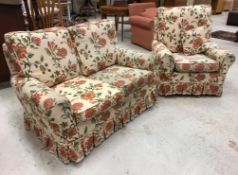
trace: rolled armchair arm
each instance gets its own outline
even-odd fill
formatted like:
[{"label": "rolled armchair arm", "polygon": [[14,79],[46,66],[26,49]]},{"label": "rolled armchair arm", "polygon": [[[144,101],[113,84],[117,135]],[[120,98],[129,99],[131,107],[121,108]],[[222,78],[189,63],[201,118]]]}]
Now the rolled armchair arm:
[{"label": "rolled armchair arm", "polygon": [[37,122],[43,123],[50,132],[58,142],[65,142],[65,140],[70,141],[74,140],[78,137],[79,139],[75,121],[71,112],[70,107],[70,103],[68,99],[64,96],[57,94],[53,89],[48,87],[41,82],[33,78],[28,78],[17,75],[11,77],[11,82],[12,86],[15,90],[17,95],[25,110],[28,114],[32,115],[35,120],[40,120]]},{"label": "rolled armchair arm", "polygon": [[226,74],[229,69],[229,68],[233,63],[235,60],[235,56],[231,52],[227,50],[221,49],[214,43],[210,42],[208,42],[204,44],[206,50],[205,55],[215,60],[219,63],[220,69],[219,67],[220,73]]},{"label": "rolled armchair arm", "polygon": [[153,55],[154,54],[148,53],[144,53],[135,51],[122,48],[117,48],[116,50],[117,60],[117,64],[123,66],[140,69],[149,70],[154,70],[156,65],[156,60]]},{"label": "rolled armchair arm", "polygon": [[152,43],[152,50],[156,60],[158,61],[159,68],[161,71],[169,73],[174,72],[175,63],[174,62],[174,58],[171,51],[162,43],[155,40]]}]

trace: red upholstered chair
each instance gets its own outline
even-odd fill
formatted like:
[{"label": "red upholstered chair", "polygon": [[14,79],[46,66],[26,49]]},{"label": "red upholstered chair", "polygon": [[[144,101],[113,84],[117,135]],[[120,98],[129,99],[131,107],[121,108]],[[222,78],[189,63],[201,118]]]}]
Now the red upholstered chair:
[{"label": "red upholstered chair", "polygon": [[132,3],[134,4],[129,4],[129,21],[131,25],[131,29],[132,33],[131,40],[132,43],[137,44],[147,49],[151,50],[152,46],[153,32],[153,28],[154,18],[156,15],[156,4],[154,3]]}]

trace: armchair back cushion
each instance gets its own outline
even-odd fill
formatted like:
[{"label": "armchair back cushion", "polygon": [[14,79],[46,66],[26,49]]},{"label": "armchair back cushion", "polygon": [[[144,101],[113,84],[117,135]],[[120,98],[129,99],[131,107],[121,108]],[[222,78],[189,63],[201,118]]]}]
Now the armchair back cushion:
[{"label": "armchair back cushion", "polygon": [[69,33],[66,28],[53,31],[49,32],[13,32],[5,34],[5,41],[7,49],[10,54],[8,58],[8,64],[12,64],[16,73],[22,74],[26,77],[33,77],[44,83],[50,87],[69,79],[73,78],[78,76],[80,70],[78,60],[75,51],[74,46]]},{"label": "armchair back cushion", "polygon": [[193,6],[175,7],[171,8],[167,7],[160,7],[159,6],[157,15],[154,26],[155,24],[154,40],[158,40],[167,46],[171,52],[181,52],[183,51],[182,44],[182,35],[188,30],[202,26],[205,26],[206,28],[210,28],[211,24],[210,20],[211,12],[211,7],[207,5],[196,5],[198,6]]},{"label": "armchair back cushion", "polygon": [[89,75],[103,69],[112,65],[116,63],[115,45],[117,40],[115,26],[113,20],[99,20],[101,21],[90,22],[77,25],[68,28],[70,32],[75,43],[77,52],[79,56],[81,63],[81,70],[84,75]]}]

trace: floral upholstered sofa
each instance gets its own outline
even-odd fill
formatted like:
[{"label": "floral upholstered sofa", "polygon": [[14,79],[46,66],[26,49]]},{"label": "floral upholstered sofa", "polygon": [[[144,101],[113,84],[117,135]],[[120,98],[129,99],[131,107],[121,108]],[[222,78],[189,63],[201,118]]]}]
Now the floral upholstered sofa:
[{"label": "floral upholstered sofa", "polygon": [[162,7],[158,8],[157,15],[155,18],[154,27],[154,37],[152,45],[153,52],[156,56],[158,58],[160,79],[159,84],[159,91],[160,95],[212,95],[219,96],[222,94],[223,84],[229,68],[235,60],[235,56],[227,50],[221,49],[214,43],[210,41],[211,25],[211,7],[207,5],[195,5],[197,6],[178,7],[170,8]]},{"label": "floral upholstered sofa", "polygon": [[24,116],[25,126],[34,131],[35,135],[42,141],[49,151],[55,154],[65,163],[81,161],[90,151],[113,133],[135,117],[140,113],[150,107],[155,103],[157,97],[156,93],[157,79],[153,72],[154,60],[150,54],[145,54],[131,51],[116,47],[116,33],[114,23],[109,20],[98,20],[100,21],[91,22],[65,28],[53,28],[41,31],[27,32],[13,32],[5,34],[5,43],[2,47],[11,72],[11,83],[24,109]]}]

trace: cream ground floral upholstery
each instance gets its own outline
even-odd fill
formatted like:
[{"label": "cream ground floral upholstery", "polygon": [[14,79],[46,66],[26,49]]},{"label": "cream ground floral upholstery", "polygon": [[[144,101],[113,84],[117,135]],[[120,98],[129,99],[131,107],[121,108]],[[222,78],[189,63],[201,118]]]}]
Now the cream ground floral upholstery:
[{"label": "cream ground floral upholstery", "polygon": [[77,122],[88,120],[94,117],[98,114],[109,109],[113,106],[120,104],[123,100],[124,96],[124,94],[121,90],[106,83],[102,83],[102,81],[93,80],[85,77],[84,76],[80,76],[73,79],[64,82],[60,84],[53,87],[55,91],[61,95],[66,96],[70,102],[71,104],[71,110],[75,115],[76,119],[76,123]]},{"label": "cream ground floral upholstery", "polygon": [[215,72],[219,70],[219,63],[203,54],[199,54],[188,56],[181,53],[172,53],[173,56],[175,64],[175,70],[179,72],[192,72],[196,73],[201,72],[205,73],[206,72]]},{"label": "cream ground floral upholstery", "polygon": [[107,67],[111,65],[115,64],[116,59],[115,54],[115,45],[117,40],[116,36],[116,32],[114,23],[110,20],[100,20],[100,21],[84,23],[68,28],[75,42],[77,51],[78,51],[80,59],[82,63],[81,66],[81,70],[84,75],[88,75],[94,73]]},{"label": "cream ground floral upholstery", "polygon": [[207,5],[196,5],[198,6],[188,7],[176,7],[172,8],[162,7],[158,8],[157,14],[158,16],[156,17],[157,23],[155,26],[155,32],[156,38],[160,40],[167,48],[173,52],[181,52],[183,49],[182,39],[181,36],[188,30],[203,26],[208,29],[212,28],[211,27],[211,22],[210,18],[211,14],[211,8]]},{"label": "cream ground floral upholstery", "polygon": [[203,26],[199,27],[185,31],[183,35],[182,36],[183,51],[185,54],[192,55],[202,53],[206,51],[205,48],[204,44],[210,39],[211,29],[208,29],[207,26]]},{"label": "cream ground floral upholstery", "polygon": [[121,128],[128,122],[132,120],[142,112],[148,108],[154,105],[157,98],[157,83],[155,83],[159,76],[156,76],[155,65],[153,62],[154,58],[151,54],[138,53],[127,50],[119,49],[115,47],[116,38],[114,22],[108,20],[97,21],[70,27],[68,33],[68,28],[55,28],[34,32],[16,32],[6,34],[6,42],[3,46],[4,54],[11,70],[11,83],[24,109],[24,119],[26,128],[32,130],[35,134],[43,143],[47,149],[61,159],[64,163],[75,162],[79,162],[87,155],[91,152],[93,148],[99,145],[114,132]]},{"label": "cream ground floral upholstery", "polygon": [[51,32],[21,32],[9,33],[5,35],[5,39],[8,52],[11,56],[7,60],[17,72],[21,72],[24,76],[29,77],[33,77],[38,79],[43,82],[48,86],[52,86],[59,83],[77,76],[79,72],[79,64],[76,55],[73,43],[67,29],[61,29]]},{"label": "cream ground floral upholstery", "polygon": [[222,94],[224,81],[229,68],[235,60],[235,56],[227,50],[221,49],[215,44],[208,40],[207,42],[203,43],[203,53],[197,55],[189,56],[184,55],[182,47],[182,39],[187,30],[195,29],[202,26],[209,31],[211,24],[210,20],[211,8],[205,5],[198,5],[196,6],[178,7],[170,8],[162,7],[158,8],[158,12],[155,18],[154,29],[154,38],[152,43],[153,53],[158,62],[159,78],[159,94],[164,96],[173,95],[212,95],[219,96]]}]

